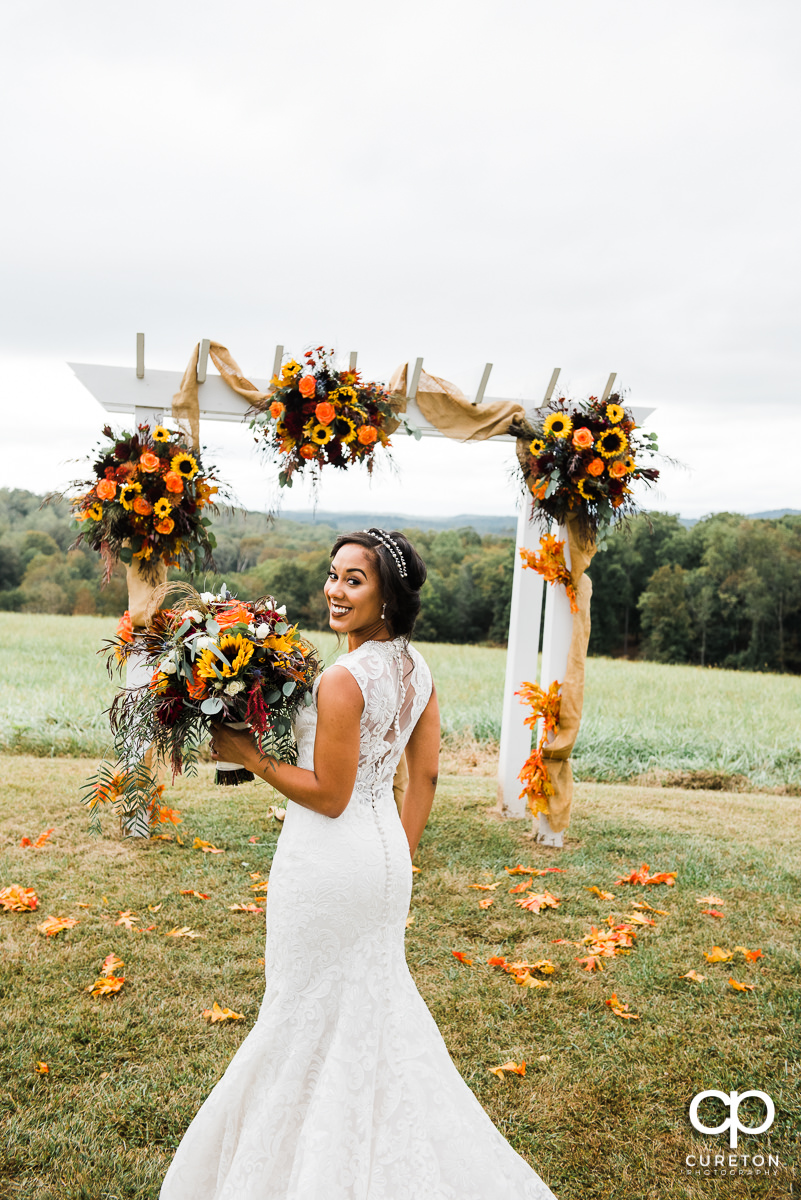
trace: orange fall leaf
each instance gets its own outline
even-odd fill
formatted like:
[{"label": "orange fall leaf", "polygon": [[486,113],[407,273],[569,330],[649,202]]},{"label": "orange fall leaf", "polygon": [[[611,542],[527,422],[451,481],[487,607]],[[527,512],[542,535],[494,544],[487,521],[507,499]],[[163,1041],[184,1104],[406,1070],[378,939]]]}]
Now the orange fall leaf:
[{"label": "orange fall leaf", "polygon": [[260,913],[265,912],[264,908],[259,907],[254,903],[247,904],[236,904],[229,907],[229,911],[237,912]]},{"label": "orange fall leaf", "polygon": [[513,1074],[524,1077],[526,1065],[524,1061],[519,1064],[511,1060],[497,1067],[488,1069],[493,1074],[502,1079],[508,1074]]},{"label": "orange fall leaf", "polygon": [[479,901],[479,908],[483,910],[487,909],[493,905],[494,901],[493,897],[488,897]]},{"label": "orange fall leaf", "polygon": [[244,1019],[244,1015],[236,1013],[229,1008],[221,1007],[216,1000],[211,1009],[203,1010],[202,1016],[207,1021],[211,1023],[215,1023],[233,1020],[239,1020]]},{"label": "orange fall leaf", "polygon": [[217,848],[212,844],[197,837],[194,840],[192,848],[201,850],[205,853],[216,854],[221,854],[225,852],[224,849]]},{"label": "orange fall leaf", "polygon": [[27,888],[16,885],[11,885],[0,889],[0,905],[5,911],[22,912],[34,911],[38,906],[39,900],[34,888]]},{"label": "orange fall leaf", "polygon": [[462,952],[453,950],[452,953],[455,958],[460,962],[466,965],[473,965],[473,960],[468,957]]},{"label": "orange fall leaf", "polygon": [[729,978],[728,983],[734,989],[740,991],[754,991],[756,986],[757,985],[738,981],[733,978]]},{"label": "orange fall leaf", "polygon": [[35,1073],[40,1074],[49,1074],[50,1069],[48,1064],[43,1061],[38,1061],[34,1068]]},{"label": "orange fall leaf", "polygon": [[628,1005],[619,1000],[615,992],[611,997],[605,1001],[605,1004],[611,1008],[611,1010],[615,1015],[624,1019],[640,1019],[639,1015],[631,1012]]},{"label": "orange fall leaf", "polygon": [[696,971],[692,969],[683,975],[679,976],[679,978],[686,979],[696,982],[703,982],[706,977],[696,972]]},{"label": "orange fall leaf", "polygon": [[46,936],[51,937],[56,935],[62,931],[73,927],[78,923],[76,919],[67,917],[62,917],[48,916],[45,921],[37,926],[37,929]]},{"label": "orange fall leaf", "polygon": [[179,894],[184,895],[196,897],[196,898],[207,899],[209,898],[209,894],[202,893],[196,890],[192,889],[181,889]]}]

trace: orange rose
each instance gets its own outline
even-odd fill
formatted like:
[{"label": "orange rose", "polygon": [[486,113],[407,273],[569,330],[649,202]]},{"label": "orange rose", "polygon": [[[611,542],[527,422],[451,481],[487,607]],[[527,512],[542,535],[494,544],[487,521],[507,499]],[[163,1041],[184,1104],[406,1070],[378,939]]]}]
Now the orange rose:
[{"label": "orange rose", "polygon": [[116,492],[116,483],[110,479],[105,479],[97,485],[97,494],[100,499],[105,500],[112,500]]},{"label": "orange rose", "polygon": [[310,443],[306,443],[300,446],[299,452],[302,457],[306,459],[310,459],[315,457],[317,450],[316,446]]},{"label": "orange rose", "polygon": [[316,389],[316,378],[312,375],[308,375],[301,378],[298,385],[299,392],[304,398],[309,399],[314,396]]},{"label": "orange rose", "polygon": [[334,407],[330,402],[322,402],[316,405],[315,412],[318,421],[324,425],[329,425],[333,420],[336,414]]},{"label": "orange rose", "polygon": [[274,401],[270,406],[269,412],[274,419],[278,419],[286,409],[283,403],[279,401]]},{"label": "orange rose", "polygon": [[229,628],[235,624],[240,623],[248,624],[254,619],[252,614],[242,603],[237,603],[231,608],[224,612],[217,612],[216,619],[221,631],[222,630]]},{"label": "orange rose", "polygon": [[184,488],[183,480],[177,472],[169,471],[164,475],[164,480],[167,491],[177,494],[183,492]]},{"label": "orange rose", "polygon": [[142,469],[149,473],[157,471],[161,465],[161,461],[157,455],[150,451],[144,451],[140,457],[139,462]]},{"label": "orange rose", "polygon": [[362,445],[367,446],[373,444],[376,440],[377,436],[377,430],[372,425],[363,425],[358,432],[358,440]]},{"label": "orange rose", "polygon": [[133,639],[133,625],[130,613],[127,609],[118,623],[116,632],[121,641],[129,644]]},{"label": "orange rose", "polygon": [[133,502],[133,510],[140,515],[145,516],[152,514],[152,506],[143,496],[137,496]]},{"label": "orange rose", "polygon": [[591,460],[586,469],[588,474],[592,476],[600,476],[604,470],[604,464],[603,459],[596,457]]},{"label": "orange rose", "polygon": [[572,439],[572,443],[575,448],[581,450],[588,449],[593,446],[594,442],[593,434],[585,427],[581,427],[574,432]]},{"label": "orange rose", "polygon": [[173,519],[169,517],[165,517],[154,525],[157,532],[163,535],[168,535],[173,531],[175,523]]},{"label": "orange rose", "polygon": [[614,460],[609,467],[611,477],[614,479],[619,479],[626,475],[627,471],[625,463],[620,460]]}]

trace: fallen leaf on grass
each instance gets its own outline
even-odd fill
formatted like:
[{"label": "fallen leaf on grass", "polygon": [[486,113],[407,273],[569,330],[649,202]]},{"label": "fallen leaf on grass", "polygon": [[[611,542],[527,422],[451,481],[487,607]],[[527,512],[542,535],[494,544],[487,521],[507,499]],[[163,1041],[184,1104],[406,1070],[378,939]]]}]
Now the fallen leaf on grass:
[{"label": "fallen leaf on grass", "polygon": [[413,914],[407,917],[405,924],[406,929],[414,923],[415,917]]},{"label": "fallen leaf on grass", "polygon": [[479,901],[479,909],[485,910],[489,908],[494,902],[493,897],[488,897]]},{"label": "fallen leaf on grass", "polygon": [[85,908],[87,909],[91,907],[91,904],[86,902],[77,902],[76,906],[81,908]]},{"label": "fallen leaf on grass", "polygon": [[533,878],[529,877],[518,884],[509,889],[509,894],[522,893],[531,887],[533,883]]},{"label": "fallen leaf on grass", "polygon": [[473,960],[469,958],[462,952],[456,951],[452,951],[453,956],[460,962],[466,965],[473,965]]},{"label": "fallen leaf on grass", "polygon": [[756,985],[737,981],[733,978],[729,978],[728,983],[734,989],[740,991],[750,991],[755,990]]},{"label": "fallen leaf on grass", "polygon": [[[150,840],[161,840],[169,842],[176,840],[173,835],[161,833],[162,834],[151,834]],[[179,844],[183,844],[182,842]]]},{"label": "fallen leaf on grass", "polygon": [[742,953],[747,961],[755,961],[759,958],[764,956],[762,949],[750,950],[742,946],[736,946],[733,951]]},{"label": "fallen leaf on grass", "polygon": [[506,1074],[515,1074],[519,1076],[525,1076],[525,1061],[518,1064],[511,1060],[497,1067],[488,1069],[490,1073],[495,1075],[502,1080]]},{"label": "fallen leaf on grass", "polygon": [[35,1073],[40,1074],[49,1074],[50,1069],[47,1063],[43,1061],[36,1062],[34,1069]]},{"label": "fallen leaf on grass", "polygon": [[133,929],[134,924],[141,919],[127,910],[124,912],[120,912],[118,920],[115,921],[115,925],[120,926],[124,926],[129,930]]},{"label": "fallen leaf on grass", "polygon": [[156,818],[153,823],[156,824],[171,823],[176,826],[183,821],[179,810],[167,807],[158,806],[157,811]]},{"label": "fallen leaf on grass", "polygon": [[112,995],[118,993],[125,983],[125,977],[117,977],[113,975],[105,975],[95,980],[93,984],[88,985],[85,990],[95,997],[106,995]]},{"label": "fallen leaf on grass", "polygon": [[488,891],[495,891],[500,885],[499,881],[492,884],[472,884],[468,885],[469,889]]},{"label": "fallen leaf on grass", "polygon": [[624,1019],[640,1019],[640,1016],[631,1012],[628,1005],[619,1000],[615,992],[611,997],[605,1001],[605,1004],[611,1008],[611,1010],[615,1015]]},{"label": "fallen leaf on grass", "polygon": [[73,918],[48,916],[42,924],[37,925],[37,929],[46,936],[51,937],[56,935],[63,930],[74,927],[78,922]]},{"label": "fallen leaf on grass", "polygon": [[199,932],[194,931],[189,927],[175,927],[164,936],[170,937],[195,939],[203,937]]},{"label": "fallen leaf on grass", "polygon": [[421,868],[415,865],[412,865],[411,869],[413,874],[416,874],[421,873]]},{"label": "fallen leaf on grass", "polygon": [[268,880],[262,879],[252,885],[250,889],[251,890],[259,892],[263,892],[267,891],[268,887]]},{"label": "fallen leaf on grass", "polygon": [[514,867],[505,867],[504,870],[510,875],[516,875],[525,874],[532,875],[536,873],[534,868],[530,868],[526,867],[521,864],[518,864]]},{"label": "fallen leaf on grass", "polygon": [[20,843],[21,848],[33,847],[34,848],[41,848],[47,843],[50,837],[55,830],[55,826],[43,832],[34,842],[29,837],[23,837]]},{"label": "fallen leaf on grass", "polygon": [[163,906],[163,901],[157,905],[148,905],[148,910],[152,913],[156,913],[160,911]]},{"label": "fallen leaf on grass", "polygon": [[224,1022],[223,1021],[244,1019],[243,1014],[238,1014],[227,1008],[222,1007],[215,1001],[211,1009],[203,1010],[202,1017],[210,1023]]},{"label": "fallen leaf on grass", "polygon": [[192,848],[201,850],[205,853],[216,854],[221,854],[225,852],[224,849],[217,848],[212,844],[197,837],[194,840]]},{"label": "fallen leaf on grass", "polygon": [[649,875],[649,865],[645,862],[639,869],[633,870],[629,876],[620,878],[616,880],[616,884],[620,885],[627,884],[639,884],[643,885],[652,884],[660,884],[664,883],[668,886],[674,886],[677,872],[663,872],[653,875]]},{"label": "fallen leaf on grass", "polygon": [[265,911],[263,908],[259,907],[254,903],[248,904],[236,904],[229,907],[229,911],[256,913],[261,913]]},{"label": "fallen leaf on grass", "polygon": [[521,986],[531,988],[550,988],[551,984],[547,981],[534,978],[528,971],[518,973],[518,972],[513,973],[513,977],[516,983]]},{"label": "fallen leaf on grass", "polygon": [[209,899],[209,894],[202,893],[196,890],[192,889],[181,889],[179,894],[187,896],[192,896],[198,898],[205,899]]},{"label": "fallen leaf on grass", "polygon": [[552,939],[551,944],[563,944],[568,945],[579,946],[583,944],[582,942],[575,942],[565,938],[561,938],[557,939]]},{"label": "fallen leaf on grass", "polygon": [[596,886],[592,886],[585,889],[595,894],[601,899],[609,901],[615,898],[614,894],[602,890]]},{"label": "fallen leaf on grass", "polygon": [[723,905],[725,902],[722,898],[712,895],[707,896],[695,899],[697,904]]},{"label": "fallen leaf on grass", "polygon": [[5,911],[22,912],[34,911],[40,902],[34,888],[27,888],[16,885],[11,885],[0,890],[0,905]]},{"label": "fallen leaf on grass", "polygon": [[734,956],[733,952],[715,945],[709,952],[703,952],[706,959],[709,963],[725,962],[730,961]]},{"label": "fallen leaf on grass", "polygon": [[645,901],[630,901],[630,907],[640,911],[649,911],[659,915],[670,915],[666,910],[659,910],[653,907]]},{"label": "fallen leaf on grass", "polygon": [[555,908],[559,906],[561,901],[548,892],[530,895],[521,900],[516,900],[515,904],[522,908],[533,912],[538,913],[544,908]]},{"label": "fallen leaf on grass", "polygon": [[683,975],[679,976],[679,978],[686,979],[697,982],[701,982],[705,981],[705,976],[698,973],[692,969]]},{"label": "fallen leaf on grass", "polygon": [[254,835],[248,838],[248,842],[251,844],[257,844],[260,840],[260,835]]},{"label": "fallen leaf on grass", "polygon": [[112,951],[106,958],[103,963],[100,972],[102,976],[110,976],[124,967],[124,962],[115,955]]},{"label": "fallen leaf on grass", "polygon": [[702,915],[709,915],[715,918],[723,919],[724,915],[723,913],[717,910],[713,909],[703,909],[701,911]]},{"label": "fallen leaf on grass", "polygon": [[637,913],[626,916],[627,923],[644,926],[656,926],[656,922],[651,918],[642,916]]},{"label": "fallen leaf on grass", "polygon": [[586,971],[602,970],[601,956],[595,954],[584,957],[577,958],[577,962],[585,964],[583,969]]}]

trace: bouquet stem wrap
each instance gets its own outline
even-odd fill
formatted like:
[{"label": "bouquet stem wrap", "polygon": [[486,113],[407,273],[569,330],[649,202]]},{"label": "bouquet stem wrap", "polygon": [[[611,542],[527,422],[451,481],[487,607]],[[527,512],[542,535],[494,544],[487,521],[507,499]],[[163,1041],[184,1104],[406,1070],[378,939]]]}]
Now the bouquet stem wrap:
[{"label": "bouquet stem wrap", "polygon": [[[222,786],[232,786],[251,781],[256,777],[240,763],[217,761],[215,783]],[[242,721],[240,722],[225,722],[226,727],[236,730],[244,730],[249,728],[248,722]]]}]

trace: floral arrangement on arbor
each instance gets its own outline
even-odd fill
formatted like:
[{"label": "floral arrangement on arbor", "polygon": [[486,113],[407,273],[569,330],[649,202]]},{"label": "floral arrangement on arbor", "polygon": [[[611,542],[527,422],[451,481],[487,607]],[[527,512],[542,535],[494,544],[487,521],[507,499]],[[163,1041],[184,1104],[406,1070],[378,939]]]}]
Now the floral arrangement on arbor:
[{"label": "floral arrangement on arbor", "polygon": [[549,583],[564,585],[572,613],[578,613],[577,593],[570,570],[567,567],[564,555],[564,540],[558,540],[554,535],[546,534],[540,541],[540,553],[526,548],[520,548],[520,555],[524,567],[533,569]]},{"label": "floral arrangement on arbor", "polygon": [[540,812],[548,813],[548,797],[554,795],[554,788],[550,781],[542,752],[550,734],[558,733],[561,702],[559,681],[553,681],[546,693],[537,683],[524,682],[514,694],[520,697],[522,702],[531,705],[532,713],[524,719],[524,724],[533,730],[538,720],[542,719],[541,735],[537,746],[532,752],[520,772],[518,777],[524,786],[520,796],[526,798],[529,811],[534,815]]},{"label": "floral arrangement on arbor", "polygon": [[518,457],[525,483],[534,498],[534,509],[563,525],[571,515],[577,515],[583,535],[602,545],[614,521],[637,512],[630,485],[636,480],[644,480],[649,486],[659,477],[659,471],[640,462],[644,454],[654,455],[658,449],[656,433],[643,433],[637,428],[632,413],[622,404],[620,394],[612,394],[606,402],[592,396],[587,401],[573,401],[561,397],[539,410],[535,419],[516,422],[509,431],[518,438]]},{"label": "floral arrangement on arbor", "polygon": [[388,391],[380,383],[363,381],[357,369],[337,370],[333,361],[334,351],[320,346],[305,353],[303,365],[291,358],[282,368],[280,376],[273,376],[269,397],[255,413],[250,425],[266,452],[281,465],[278,480],[281,487],[291,487],[294,474],[309,467],[317,480],[321,470],[327,466],[345,469],[356,463],[365,463],[369,472],[373,470],[376,447],[390,447],[389,436],[402,420],[395,413]]},{"label": "floral arrangement on arbor", "polygon": [[[97,805],[112,797],[127,826],[158,800],[156,775],[143,761],[144,748],[152,747],[154,758],[170,763],[174,776],[183,772],[195,774],[200,744],[214,722],[221,721],[252,729],[261,753],[294,763],[297,753],[291,722],[301,703],[311,704],[311,690],[320,667],[316,651],[286,619],[286,609],[269,596],[246,602],[234,598],[223,585],[220,593],[199,593],[189,585],[171,582],[156,590],[157,603],[176,591],[180,599],[169,608],[159,608],[145,632],[136,635],[123,618],[116,637],[103,644],[110,675],[133,653],[143,657],[151,678],[145,686],[120,690],[109,711],[117,766],[104,765],[85,787],[84,802],[89,805],[95,827],[99,824]],[[231,785],[254,778],[238,764],[218,764],[217,782]]]},{"label": "floral arrangement on arbor", "polygon": [[152,582],[157,582],[159,563],[199,570],[212,565],[212,552],[216,542],[204,509],[216,511],[212,498],[219,491],[213,471],[204,468],[200,453],[188,446],[183,436],[160,425],[151,430],[148,424],[140,424],[133,433],[123,432],[117,437],[109,425],[103,427],[104,438],[93,464],[94,477],[72,485],[80,491],[71,500],[75,528],[80,532],[73,546],[86,542],[101,554],[104,562],[104,581],[108,581],[115,562],[138,563],[142,574]]}]

